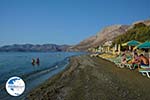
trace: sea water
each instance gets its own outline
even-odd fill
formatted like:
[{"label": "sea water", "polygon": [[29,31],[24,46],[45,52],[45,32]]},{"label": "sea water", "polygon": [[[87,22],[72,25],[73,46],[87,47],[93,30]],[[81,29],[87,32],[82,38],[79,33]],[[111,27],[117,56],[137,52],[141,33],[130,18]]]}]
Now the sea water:
[{"label": "sea water", "polygon": [[[0,52],[0,100],[19,100],[25,98],[26,96],[29,92],[30,91],[45,81],[52,76],[58,73],[64,69],[68,65],[69,61],[69,57],[77,55],[85,54],[82,52]],[[22,78],[25,82],[25,86],[26,86],[24,93],[21,96],[17,97],[13,97],[11,96],[6,92],[5,85],[8,79],[14,76],[18,76]],[[40,64],[38,65],[33,65],[32,66],[31,61],[34,57],[34,59],[39,58],[40,60]]]}]

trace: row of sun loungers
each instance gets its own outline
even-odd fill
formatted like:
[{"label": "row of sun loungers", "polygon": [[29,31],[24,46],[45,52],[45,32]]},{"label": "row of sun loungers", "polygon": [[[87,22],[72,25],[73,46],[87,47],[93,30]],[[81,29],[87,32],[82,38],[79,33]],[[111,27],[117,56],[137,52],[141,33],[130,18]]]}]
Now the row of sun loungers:
[{"label": "row of sun loungers", "polygon": [[[121,68],[125,68],[125,67],[130,69],[131,70],[135,69],[138,65],[134,65],[133,67],[133,65],[129,63],[123,64],[121,62],[121,56],[115,57],[107,57],[99,56],[102,58],[114,63],[117,67]],[[150,78],[150,67],[148,66],[143,66],[141,65],[139,69],[138,67],[139,74],[140,73],[144,76],[148,76],[146,77]],[[131,59],[129,56],[129,61]]]}]

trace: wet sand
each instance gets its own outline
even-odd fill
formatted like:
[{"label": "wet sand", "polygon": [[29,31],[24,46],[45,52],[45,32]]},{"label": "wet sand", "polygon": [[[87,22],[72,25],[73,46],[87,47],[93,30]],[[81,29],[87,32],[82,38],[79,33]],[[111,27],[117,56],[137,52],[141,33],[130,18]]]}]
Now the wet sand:
[{"label": "wet sand", "polygon": [[27,97],[27,99],[32,100],[149,100],[150,98],[150,79],[141,75],[137,70],[132,71],[126,68],[122,69],[117,67],[112,63],[103,59],[96,57],[91,57],[87,55],[83,55],[85,56],[79,56],[70,58],[70,63],[66,69],[62,72],[56,75],[48,80],[40,86],[32,91],[30,93]]}]

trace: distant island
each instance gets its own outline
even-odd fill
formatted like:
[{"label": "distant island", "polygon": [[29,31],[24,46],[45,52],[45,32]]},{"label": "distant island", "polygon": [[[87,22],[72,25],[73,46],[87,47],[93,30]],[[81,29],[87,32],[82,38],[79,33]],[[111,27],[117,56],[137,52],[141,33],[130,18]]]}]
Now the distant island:
[{"label": "distant island", "polygon": [[7,45],[0,47],[0,52],[12,52],[10,51],[15,52],[19,52],[17,51],[22,52],[48,52],[63,51],[67,51],[67,49],[71,46],[67,45],[63,45],[49,44],[45,44],[41,45],[37,44],[36,45],[32,44],[14,44],[12,45]]}]

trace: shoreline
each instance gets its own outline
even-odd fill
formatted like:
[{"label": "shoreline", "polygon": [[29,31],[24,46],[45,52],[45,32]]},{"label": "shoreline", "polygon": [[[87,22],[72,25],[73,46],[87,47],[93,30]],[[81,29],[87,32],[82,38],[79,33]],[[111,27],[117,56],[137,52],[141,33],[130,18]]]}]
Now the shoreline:
[{"label": "shoreline", "polygon": [[[69,62],[69,57],[66,57],[62,60],[54,63],[48,68],[46,68],[38,70],[33,71],[33,72],[22,75],[21,78],[24,79],[25,84],[26,82],[26,87],[27,87],[24,92],[23,94],[18,97],[11,97],[7,92],[5,89],[5,83],[0,85],[1,86],[0,91],[1,89],[0,97],[1,99],[5,99],[8,100],[6,99],[17,100],[21,100],[25,99],[26,95],[35,88],[38,88],[39,85],[42,84],[48,79],[53,76],[58,75],[56,74],[61,72],[68,66]],[[39,67],[41,66],[37,66],[35,67]]]},{"label": "shoreline", "polygon": [[149,99],[150,97],[149,92],[150,94],[150,84],[150,80],[147,78],[139,74],[137,70],[132,71],[125,68],[123,69],[118,68],[112,63],[101,58],[97,57],[91,57],[87,55],[81,55],[83,56],[79,56],[71,57],[69,61],[70,62],[66,69],[58,74],[52,77],[35,89],[34,89],[28,94],[27,99],[31,100],[36,99],[41,99],[48,100],[46,99],[55,100],[89,100],[100,99],[104,100],[113,99],[117,100],[121,99],[125,100],[130,99],[134,99],[138,100],[145,99]]}]

